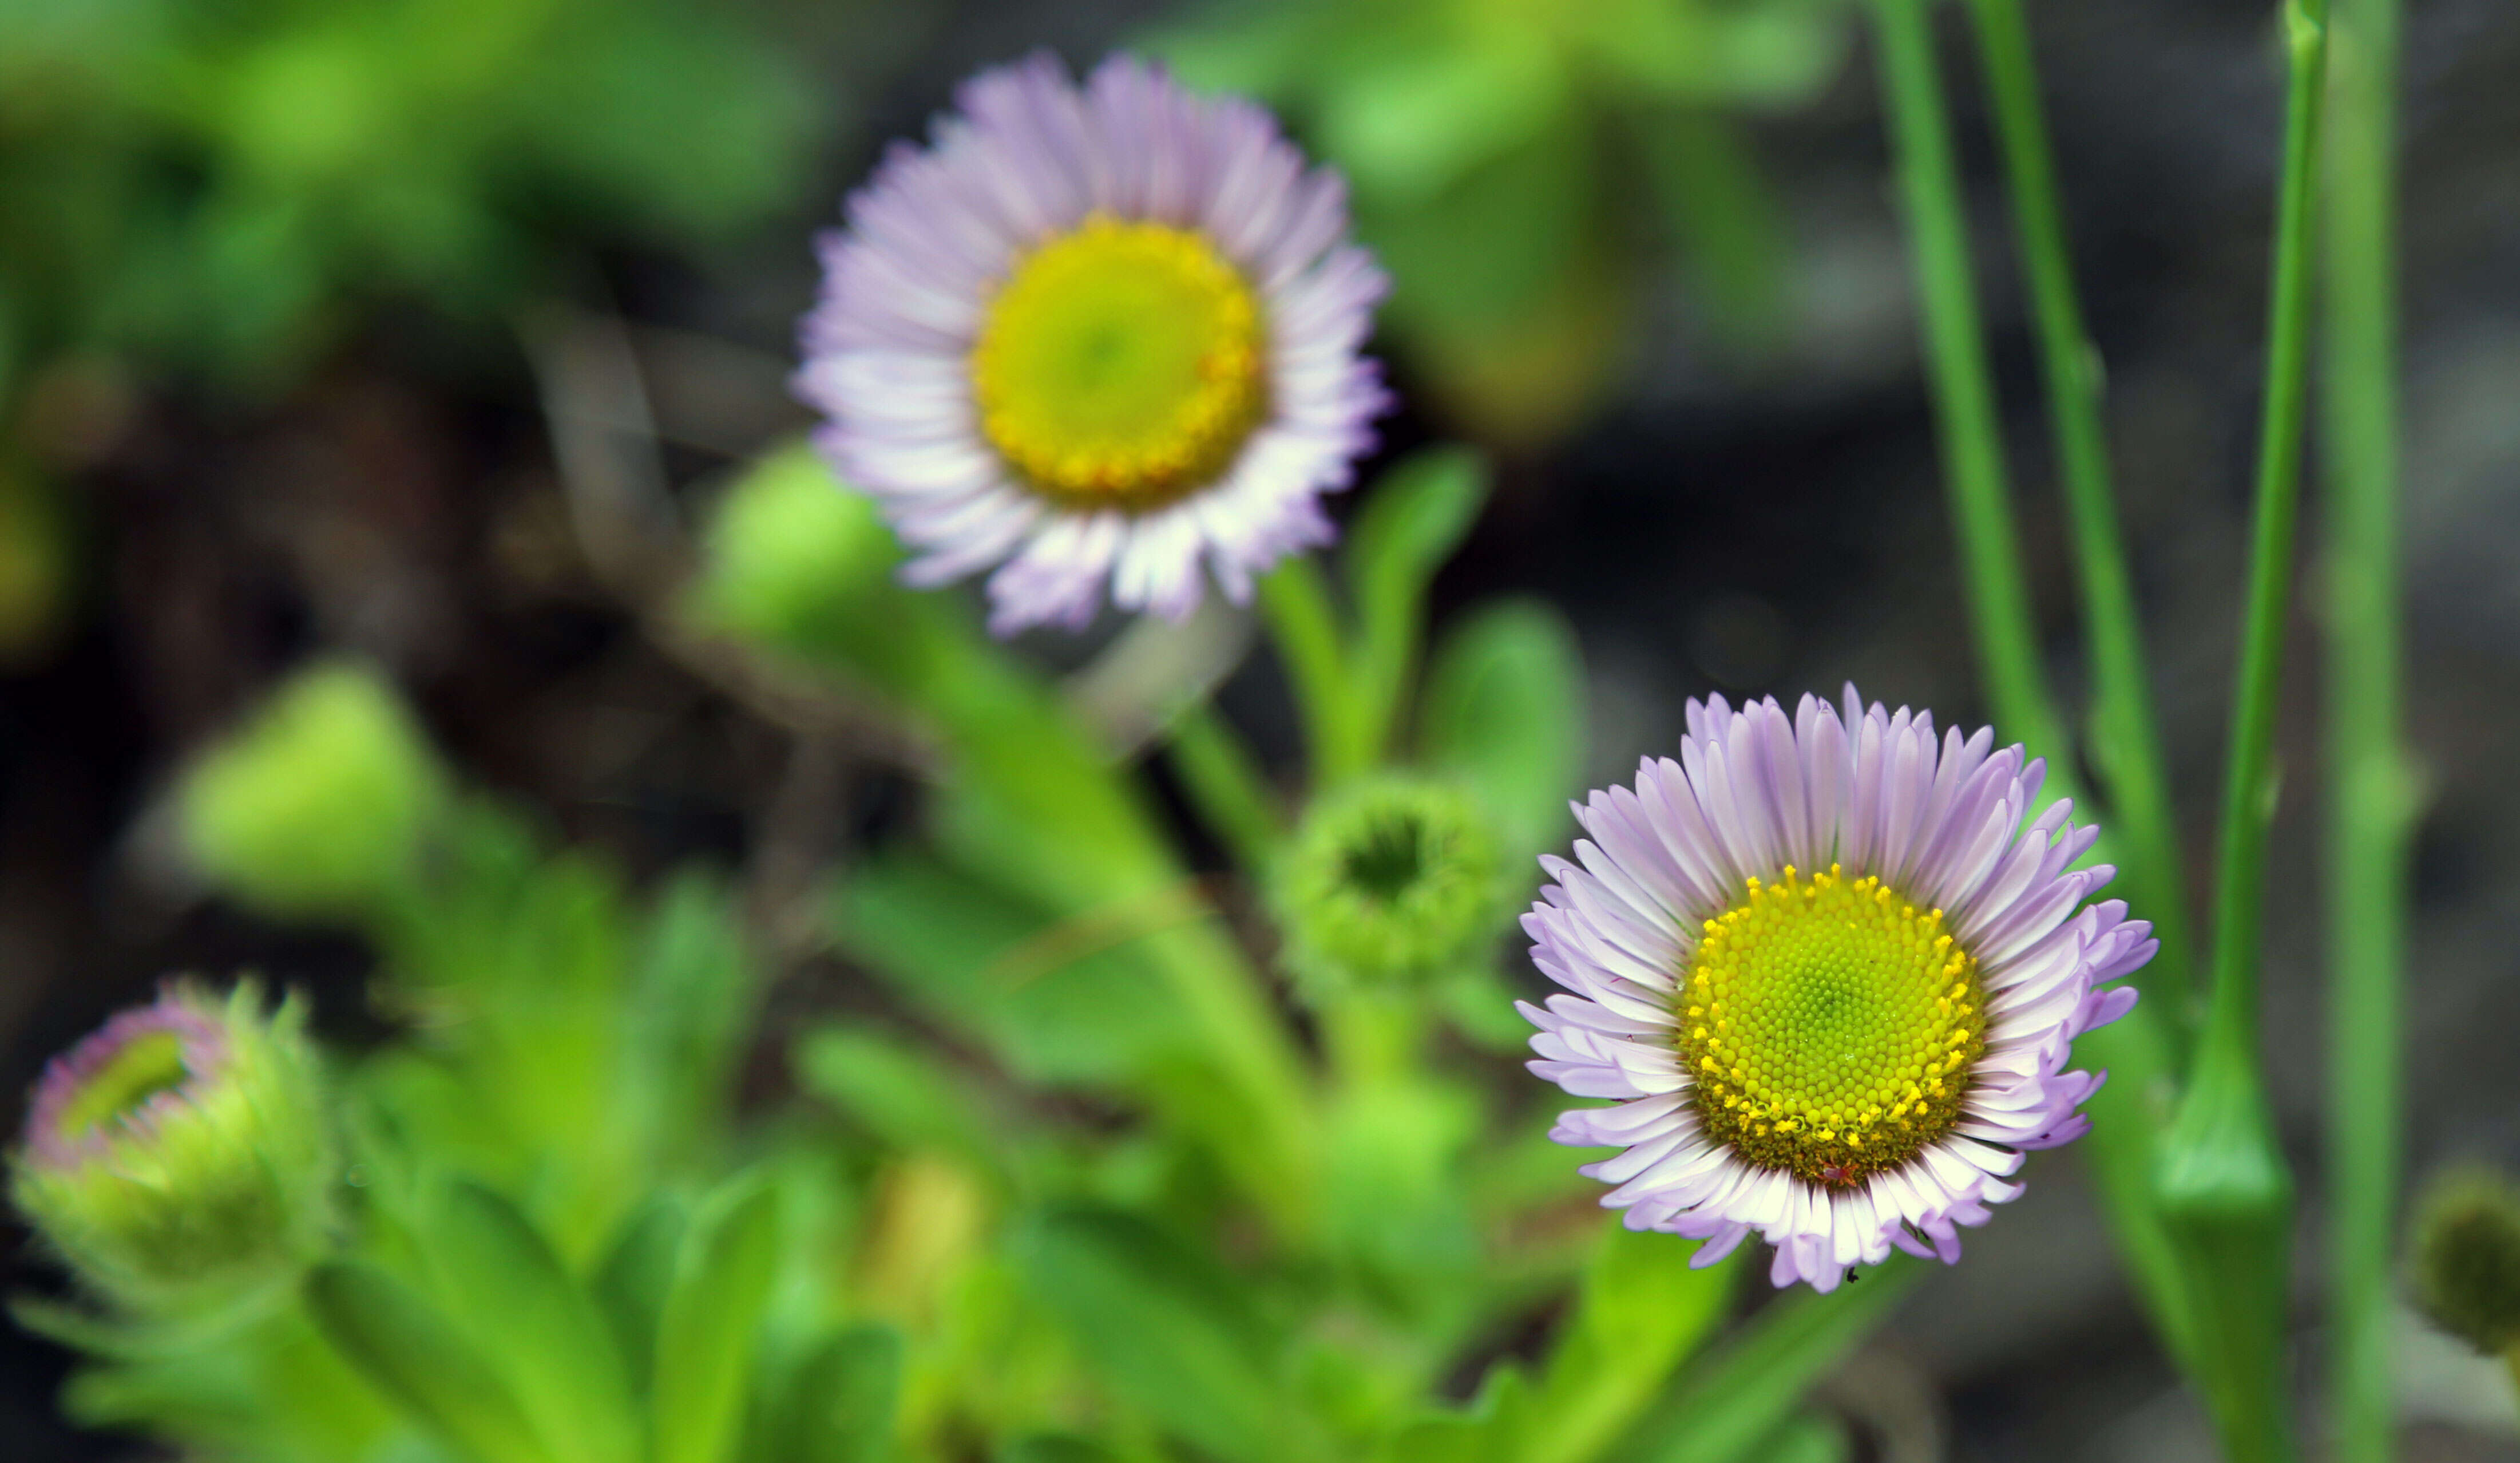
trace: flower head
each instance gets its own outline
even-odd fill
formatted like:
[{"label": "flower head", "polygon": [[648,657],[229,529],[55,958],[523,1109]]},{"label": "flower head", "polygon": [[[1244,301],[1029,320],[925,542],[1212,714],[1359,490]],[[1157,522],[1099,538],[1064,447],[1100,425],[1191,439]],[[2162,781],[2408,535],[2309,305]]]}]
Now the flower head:
[{"label": "flower head", "polygon": [[1295,835],[1279,877],[1278,897],[1291,963],[1308,978],[1362,983],[1422,979],[1499,928],[1503,864],[1499,842],[1479,808],[1464,793],[1438,783],[1392,776],[1361,782],[1318,800]]},{"label": "flower head", "polygon": [[1930,715],[1863,705],[1849,686],[1842,714],[1807,696],[1790,719],[1773,699],[1734,711],[1720,698],[1690,704],[1681,760],[1644,760],[1635,786],[1592,795],[1573,861],[1543,859],[1553,882],[1524,919],[1538,968],[1568,990],[1523,1012],[1539,1029],[1531,1070],[1578,1096],[1621,1099],[1617,1106],[1565,1113],[1552,1136],[1564,1143],[1624,1150],[1582,1170],[1616,1186],[1603,1203],[1625,1209],[1627,1225],[1706,1240],[1694,1262],[1713,1263],[1754,1230],[1775,1247],[1771,1278],[1832,1290],[1852,1264],[1881,1262],[1892,1247],[1958,1259],[1957,1227],[1986,1222],[1991,1205],[2013,1199],[2023,1152],[2069,1142],[2089,1125],[2077,1110],[2102,1078],[2064,1069],[2073,1037],[2121,1017],[2137,999],[2132,987],[2094,988],[2141,967],[2158,945],[2118,900],[2082,904],[2114,871],[2071,868],[2097,834],[2066,822],[2071,803],[2057,800],[2025,826],[2046,769],[2016,747],[1994,751],[1991,730],[1935,737]]},{"label": "flower head", "polygon": [[294,1002],[266,1016],[259,990],[248,982],[221,1000],[191,984],[173,984],[152,1005],[124,1011],[48,1066],[33,1095],[24,1144],[12,1172],[11,1197],[80,1277],[132,1309],[159,1314],[217,1304],[290,1278],[322,1249],[330,1229],[333,1158],[316,1061]]},{"label": "flower head", "polygon": [[1332,538],[1319,496],[1346,486],[1385,397],[1372,364],[1357,354],[1387,283],[1364,251],[1346,242],[1345,189],[1336,174],[1307,165],[1265,112],[1245,100],[1194,97],[1146,62],[1115,56],[1077,86],[1054,58],[1042,56],[969,79],[926,149],[899,147],[849,204],[846,228],[823,241],[823,295],[804,326],[798,394],[832,418],[817,441],[844,478],[873,495],[916,556],[903,572],[913,583],[937,584],[989,568],[993,630],[1085,622],[1104,598],[1179,619],[1202,597],[1202,561],[1230,598],[1247,598],[1254,575],[1288,554]]}]

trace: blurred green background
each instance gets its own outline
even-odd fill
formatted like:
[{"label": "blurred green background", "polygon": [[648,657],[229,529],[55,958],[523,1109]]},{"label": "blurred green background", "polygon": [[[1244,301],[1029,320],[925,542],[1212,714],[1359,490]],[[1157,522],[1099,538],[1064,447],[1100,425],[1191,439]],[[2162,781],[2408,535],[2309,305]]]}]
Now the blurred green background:
[{"label": "blurred green background", "polygon": [[[174,777],[294,667],[345,656],[399,684],[436,759],[603,886],[741,931],[763,969],[731,1081],[745,1115],[832,1110],[883,1053],[826,1051],[827,1088],[800,1093],[788,1043],[835,1022],[930,1033],[935,1019],[825,927],[819,896],[838,882],[872,918],[913,919],[926,891],[896,854],[949,809],[914,738],[862,708],[833,709],[688,632],[668,597],[687,522],[752,567],[708,613],[770,639],[827,636],[814,578],[855,542],[811,500],[714,517],[733,472],[808,424],[783,386],[814,273],[809,244],[888,139],[918,133],[966,72],[1047,44],[1079,65],[1122,44],[1167,56],[1194,83],[1255,93],[1352,182],[1359,228],[1399,281],[1376,341],[1405,405],[1385,429],[1391,456],[1436,438],[1476,443],[1497,466],[1486,513],[1431,590],[1436,622],[1500,592],[1539,597],[1580,634],[1590,786],[1674,746],[1688,696],[1835,689],[1978,715],[1859,14],[1826,0],[1328,0],[1235,5],[603,0],[0,0],[0,1119],[12,1131],[40,1062],[170,971],[253,971],[312,992],[320,1030],[354,1050],[416,1019],[363,998],[390,939],[339,914],[357,839],[248,900],[211,895],[177,833]],[[2520,14],[2502,0],[2430,0],[2409,7],[2406,256],[2412,732],[2433,785],[2417,861],[2412,1161],[2519,1161],[2520,781],[2505,762],[2520,703]],[[2108,367],[2119,476],[2190,842],[2206,837],[2236,608],[2276,100],[2267,7],[2238,0],[2090,0],[2033,5],[2089,313]],[[2205,1456],[2203,1422],[2152,1351],[2070,1156],[1821,1390],[1873,1457],[2153,1459]],[[2043,610],[2065,646],[2071,597],[1996,193],[1963,65],[1954,65]],[[2279,829],[2269,978],[2275,1095],[2290,1133],[2314,1130],[2318,1037],[2306,802]],[[2405,1393],[2414,1458],[2520,1457],[2520,1425],[2495,1373],[2416,1336]],[[0,1329],[0,1435],[25,1463],[151,1456],[148,1444],[60,1422],[61,1350]],[[1224,707],[1282,771],[1298,738],[1274,665],[1213,654]],[[1130,705],[1104,627],[1017,645],[1083,706]],[[959,1048],[990,1093],[1074,1078],[1096,1056],[1045,1037],[1032,1069]],[[317,753],[289,764],[395,809],[445,796]],[[888,1198],[949,1233],[972,1196],[918,1168],[893,1171]],[[1476,1059],[1499,1103],[1536,1126],[1555,1099],[1493,1051]],[[521,835],[500,824],[467,834],[490,883]],[[60,1288],[8,1229],[11,1291]],[[1188,829],[1178,789],[1154,766],[1160,820]],[[1497,966],[1518,990],[1539,983],[1510,945]],[[2319,749],[2295,726],[2285,763],[2311,768]],[[1228,863],[1193,833],[1198,874]]]}]

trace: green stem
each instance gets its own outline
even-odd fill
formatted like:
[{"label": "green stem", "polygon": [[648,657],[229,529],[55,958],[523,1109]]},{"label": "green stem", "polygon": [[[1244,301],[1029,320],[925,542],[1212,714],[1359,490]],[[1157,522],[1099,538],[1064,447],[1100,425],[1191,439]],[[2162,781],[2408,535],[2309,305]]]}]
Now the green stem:
[{"label": "green stem", "polygon": [[2400,996],[2410,799],[2399,743],[2400,645],[2394,255],[2397,0],[2338,0],[2330,42],[2327,247],[2326,430],[2329,480],[2326,708],[2329,822],[2327,897],[2331,955],[2329,1171],[2333,1352],[2328,1360],[2334,1457],[2341,1463],[2384,1463],[2392,1456],[2390,1292],[2401,1158]]},{"label": "green stem", "polygon": [[1184,789],[1211,830],[1221,838],[1246,872],[1257,874],[1265,868],[1282,830],[1274,795],[1248,748],[1210,704],[1203,702],[1181,711],[1169,729],[1168,754]]},{"label": "green stem", "polygon": [[1286,675],[1305,733],[1311,762],[1312,790],[1317,793],[1364,770],[1372,758],[1365,742],[1347,669],[1347,655],[1338,616],[1321,564],[1308,556],[1293,556],[1259,581],[1259,605]]},{"label": "green stem", "polygon": [[1418,1071],[1426,1034],[1432,1026],[1420,1002],[1407,994],[1378,990],[1349,990],[1317,1005],[1328,1063],[1339,1087],[1351,1096],[1411,1079]]},{"label": "green stem", "polygon": [[2000,725],[2051,756],[2051,778],[2068,773],[2070,744],[2054,709],[2037,646],[2036,622],[2018,546],[1991,373],[1975,293],[1956,154],[1943,105],[1927,0],[1877,0],[1879,58],[1919,294],[1938,431],[1982,674]]},{"label": "green stem", "polygon": [[[2036,631],[2006,488],[1994,394],[1973,290],[1957,161],[1942,104],[1927,0],[1875,0],[1882,80],[1912,246],[1953,513],[1968,585],[1972,630],[1998,718],[2048,763],[2048,788],[2081,803],[2072,755],[2036,653]],[[2177,1061],[2162,1013],[2146,1001],[2114,1026],[2084,1037],[2080,1050],[2113,1078],[2092,1102],[2091,1157],[2107,1202],[2117,1242],[2172,1352],[2184,1355],[2188,1326],[2175,1251],[2153,1199],[2154,1138],[2175,1100]]]},{"label": "green stem", "polygon": [[2251,1463],[2294,1457],[2283,1359],[2292,1190],[2266,1098],[2259,1046],[2265,868],[2275,800],[2274,728],[2291,588],[2306,410],[2320,113],[2325,84],[2324,0],[2284,0],[2289,78],[2269,311],[2270,325],[2250,571],[2222,814],[2210,1003],[2189,1090],[2163,1147],[2162,1196],[2190,1267],[2198,1329],[2197,1369],[2228,1459]]},{"label": "green stem", "polygon": [[2250,571],[2222,809],[2213,978],[2206,1027],[2208,1038],[2255,1046],[2258,1034],[2264,872],[2274,799],[2273,739],[2293,570],[2306,409],[2318,140],[2324,67],[2324,0],[2284,0],[2291,69],[2270,306],[2270,327]]},{"label": "green stem", "polygon": [[2107,786],[2112,828],[2125,854],[2124,884],[2131,906],[2149,919],[2162,947],[2143,975],[2146,995],[2169,1009],[2174,1032],[2183,1033],[2193,1019],[2185,885],[2138,611],[2115,505],[2102,409],[2103,372],[2081,314],[2030,40],[2019,0],[1971,0],[1984,72],[2011,193],[2019,250],[2029,286],[2060,481],[2072,529],[2093,684],[2092,754]]}]

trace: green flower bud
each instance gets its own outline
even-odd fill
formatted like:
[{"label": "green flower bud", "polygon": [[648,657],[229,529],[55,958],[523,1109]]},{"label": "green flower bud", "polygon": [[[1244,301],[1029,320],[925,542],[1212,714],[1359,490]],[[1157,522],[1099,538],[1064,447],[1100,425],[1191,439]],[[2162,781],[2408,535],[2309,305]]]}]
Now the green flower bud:
[{"label": "green flower bud", "polygon": [[887,589],[900,557],[899,546],[866,495],[848,489],[810,448],[800,443],[765,455],[728,487],[704,532],[701,571],[692,589],[691,608],[699,620],[778,649],[811,655],[854,651]]},{"label": "green flower bud", "polygon": [[2433,1184],[2418,1207],[2413,1235],[2413,1286],[2417,1304],[2438,1326],[2487,1354],[2504,1353],[2520,1343],[2520,1191],[2491,1171],[2472,1170],[2451,1173]]},{"label": "green flower bud", "polygon": [[289,1284],[330,1245],[336,1159],[325,1113],[319,1065],[293,999],[267,1017],[259,987],[246,982],[223,1000],[188,983],[170,985],[156,1003],[121,1013],[48,1067],[33,1096],[24,1144],[14,1165],[10,1190],[18,1207],[77,1276],[136,1315],[168,1316],[208,1312]]},{"label": "green flower bud", "polygon": [[1320,800],[1307,811],[1279,871],[1277,901],[1289,963],[1303,978],[1367,984],[1419,981],[1463,957],[1480,938],[1493,934],[1503,909],[1502,855],[1498,838],[1475,800],[1454,787],[1413,778],[1394,776],[1364,781]]},{"label": "green flower bud", "polygon": [[178,792],[181,831],[188,853],[207,879],[248,905],[282,919],[350,913],[370,904],[403,876],[443,800],[441,775],[422,733],[388,682],[372,668],[338,662],[304,670],[286,683],[238,730],[195,764]]}]

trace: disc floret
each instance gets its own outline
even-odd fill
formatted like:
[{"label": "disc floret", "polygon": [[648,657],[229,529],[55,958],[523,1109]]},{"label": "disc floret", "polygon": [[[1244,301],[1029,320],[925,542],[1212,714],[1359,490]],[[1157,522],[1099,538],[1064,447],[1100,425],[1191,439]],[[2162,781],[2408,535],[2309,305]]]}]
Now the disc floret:
[{"label": "disc floret", "polygon": [[1693,1100],[1707,1132],[1758,1166],[1787,1170],[1812,1183],[1845,1187],[1906,1163],[1956,1125],[1971,1068],[1986,1046],[1985,999],[1975,958],[1956,942],[1939,908],[1921,909],[1870,875],[1849,880],[1838,864],[1806,879],[1789,863],[1776,883],[1750,877],[1741,902],[1706,922],[1680,996],[1679,1046],[1694,1081]]},{"label": "disc floret", "polygon": [[972,353],[972,374],[984,435],[1024,480],[1046,497],[1081,506],[1158,507],[1213,480],[1229,465],[1267,411],[1261,304],[1241,273],[1200,235],[1157,221],[1126,221],[1096,213],[1073,232],[1048,242],[1023,258],[988,307],[987,321]]}]

